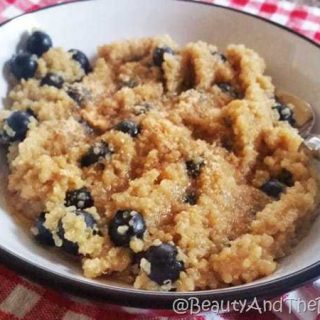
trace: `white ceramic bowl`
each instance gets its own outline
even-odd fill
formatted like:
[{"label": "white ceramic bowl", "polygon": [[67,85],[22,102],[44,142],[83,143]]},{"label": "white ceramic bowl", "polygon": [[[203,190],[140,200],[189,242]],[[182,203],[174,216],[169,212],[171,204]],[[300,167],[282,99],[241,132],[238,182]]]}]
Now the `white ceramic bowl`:
[{"label": "white ceramic bowl", "polygon": [[[150,36],[167,33],[181,43],[200,39],[218,45],[222,50],[228,43],[242,43],[255,50],[265,58],[268,68],[267,73],[272,76],[276,85],[301,97],[310,102],[315,107],[317,124],[313,131],[320,133],[320,89],[320,49],[318,45],[284,28],[262,19],[221,7],[183,1],[165,0],[95,0],[76,2],[52,7],[18,17],[0,26],[0,66],[4,65],[14,52],[20,36],[26,31],[35,27],[43,29],[51,35],[55,45],[67,48],[78,48],[93,57],[97,45],[112,41],[126,38]],[[320,275],[320,238],[318,232],[320,225],[320,218],[316,220],[308,236],[296,247],[291,255],[281,260],[278,270],[272,275],[249,284],[223,289],[188,293],[156,292],[137,290],[104,280],[90,280],[83,277],[80,268],[67,257],[59,255],[36,244],[28,232],[15,223],[5,206],[4,200],[0,203],[0,251],[2,260],[39,280],[46,280],[51,284],[67,290],[72,290],[90,297],[99,297],[113,302],[133,306],[170,308],[173,298],[195,296],[201,299],[234,299],[256,297],[270,297],[291,289],[315,278]],[[7,85],[4,74],[0,75],[0,98],[6,97]]]}]

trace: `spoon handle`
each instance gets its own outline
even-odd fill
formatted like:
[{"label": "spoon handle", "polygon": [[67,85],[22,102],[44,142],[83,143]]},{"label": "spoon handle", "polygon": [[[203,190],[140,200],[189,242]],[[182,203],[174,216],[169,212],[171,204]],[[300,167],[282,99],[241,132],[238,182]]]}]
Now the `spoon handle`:
[{"label": "spoon handle", "polygon": [[301,146],[306,151],[312,155],[315,159],[320,160],[320,135],[314,134],[309,134],[304,140],[304,141]]}]

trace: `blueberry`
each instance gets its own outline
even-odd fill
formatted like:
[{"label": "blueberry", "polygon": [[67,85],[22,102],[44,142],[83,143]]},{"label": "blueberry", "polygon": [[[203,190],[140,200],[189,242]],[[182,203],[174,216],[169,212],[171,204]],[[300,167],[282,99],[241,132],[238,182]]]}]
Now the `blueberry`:
[{"label": "blueberry", "polygon": [[[98,231],[97,230],[97,223],[92,214],[88,213],[87,211],[81,210],[76,210],[76,215],[84,216],[82,217],[84,218],[87,228],[93,229],[93,231]],[[93,232],[95,233],[97,232]]]},{"label": "blueberry", "polygon": [[79,209],[83,209],[91,207],[94,205],[94,202],[90,192],[86,187],[82,187],[82,188],[69,191],[67,191],[65,200],[65,204],[68,208],[70,206],[74,206]]},{"label": "blueberry", "polygon": [[292,187],[294,184],[294,179],[292,173],[286,169],[282,169],[282,170],[278,176],[277,179],[283,184],[287,185],[288,187]]},{"label": "blueberry", "polygon": [[217,85],[220,89],[223,92],[227,94],[234,99],[239,98],[239,94],[235,89],[235,88],[228,83],[218,83]]},{"label": "blueberry", "polygon": [[199,160],[197,161],[193,160],[189,160],[187,161],[186,162],[186,166],[188,174],[191,178],[196,178],[199,176],[204,165],[205,164],[203,160]]},{"label": "blueberry", "polygon": [[[78,244],[69,240],[64,237],[65,233],[65,231],[63,227],[62,221],[60,219],[58,226],[58,230],[57,235],[61,238],[62,242],[62,248],[67,252],[73,255],[78,255],[79,253],[79,248]],[[91,214],[83,210],[76,210],[75,213],[78,216],[82,216],[84,219],[87,228],[93,230],[93,234],[97,234],[98,232],[98,228],[96,222],[96,221]]]},{"label": "blueberry", "polygon": [[46,212],[42,212],[35,222],[35,227],[36,231],[35,235],[35,239],[41,243],[50,246],[54,246],[54,242],[51,231],[47,229],[44,225],[46,218],[45,219]]},{"label": "blueberry", "polygon": [[279,121],[287,121],[292,126],[294,126],[296,122],[292,109],[286,105],[278,102],[273,106],[273,109],[277,111],[279,115]]},{"label": "blueberry", "polygon": [[62,241],[62,248],[67,252],[73,255],[78,255],[79,253],[79,248],[78,244],[64,238],[65,232],[63,226],[62,221],[59,221],[58,227],[58,231],[57,233],[60,238]]},{"label": "blueberry", "polygon": [[118,210],[115,215],[110,222],[108,230],[110,238],[116,246],[128,246],[132,238],[136,236],[136,237],[141,238],[146,230],[146,226],[142,215],[138,212],[133,210],[128,209],[126,210]]},{"label": "blueberry", "polygon": [[285,187],[283,183],[276,179],[270,179],[270,180],[266,182],[261,186],[261,190],[269,196],[277,199],[279,198],[281,193],[285,191]]},{"label": "blueberry", "polygon": [[89,149],[82,157],[80,161],[81,167],[87,167],[101,161],[105,160],[106,156],[110,156],[113,153],[106,142],[102,141],[96,143],[91,147]]},{"label": "blueberry", "polygon": [[10,142],[21,141],[25,139],[31,119],[32,115],[27,111],[15,111],[11,113],[11,114],[5,121],[3,128],[3,134],[7,137]]},{"label": "blueberry", "polygon": [[173,49],[169,48],[171,47],[164,46],[166,47],[159,47],[155,48],[154,52],[153,53],[153,62],[156,66],[161,67],[163,62],[164,62],[164,54],[169,54],[173,55],[174,53]]},{"label": "blueberry", "polygon": [[184,198],[183,200],[184,202],[189,204],[191,205],[195,205],[197,202],[198,198],[197,194],[193,191],[189,192],[188,191]]},{"label": "blueberry", "polygon": [[35,113],[32,109],[29,108],[25,110],[25,112],[36,119],[37,119],[37,117]]},{"label": "blueberry", "polygon": [[40,56],[51,48],[53,44],[52,43],[51,37],[47,34],[41,31],[34,31],[27,40],[26,46],[26,50],[31,53]]},{"label": "blueberry", "polygon": [[42,86],[45,85],[56,87],[56,88],[61,89],[63,86],[64,81],[62,77],[57,74],[53,73],[48,73],[41,81],[40,85]]},{"label": "blueberry", "polygon": [[68,51],[71,53],[72,57],[72,59],[78,62],[86,74],[90,72],[91,70],[91,68],[89,60],[85,54],[81,51],[76,49],[72,49]]},{"label": "blueberry", "polygon": [[115,126],[115,129],[124,133],[126,133],[130,135],[131,137],[135,137],[140,133],[140,129],[138,125],[134,122],[130,120],[123,120]]},{"label": "blueberry", "polygon": [[15,77],[19,80],[24,79],[28,79],[34,77],[35,74],[37,69],[38,64],[36,58],[32,55],[28,53],[22,52],[12,57],[9,63],[10,70]]},{"label": "blueberry", "polygon": [[152,246],[146,251],[145,258],[151,265],[149,277],[152,280],[161,285],[165,284],[168,280],[174,283],[180,276],[180,272],[184,270],[184,265],[182,261],[177,260],[177,256],[178,252],[176,247],[172,245],[168,244],[162,244],[158,246]]}]

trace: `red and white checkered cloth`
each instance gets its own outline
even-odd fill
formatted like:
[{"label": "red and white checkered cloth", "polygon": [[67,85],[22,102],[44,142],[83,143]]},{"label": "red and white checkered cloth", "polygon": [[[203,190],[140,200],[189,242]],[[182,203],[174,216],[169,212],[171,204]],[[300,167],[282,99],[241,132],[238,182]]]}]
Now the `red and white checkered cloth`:
[{"label": "red and white checkered cloth", "polygon": [[[176,319],[191,320],[251,320],[259,319],[270,320],[277,319],[288,320],[292,319],[303,320],[320,320],[319,312],[304,310],[303,304],[312,300],[316,301],[320,300],[320,280],[291,292],[280,298],[284,301],[288,301],[283,304],[282,312],[266,312],[262,314],[256,309],[243,314],[232,313],[220,315],[213,313],[204,313],[197,315],[185,315],[179,316],[171,311],[149,310],[141,310],[103,304],[96,304],[92,301],[69,296],[32,283],[0,264],[0,320],[20,319],[25,320],[91,320],[95,319],[152,320]],[[267,0],[202,0],[202,1],[231,7],[264,17],[301,33],[315,41],[320,43],[320,8],[298,5],[287,1]],[[69,0],[0,0],[0,23],[25,12]]]}]

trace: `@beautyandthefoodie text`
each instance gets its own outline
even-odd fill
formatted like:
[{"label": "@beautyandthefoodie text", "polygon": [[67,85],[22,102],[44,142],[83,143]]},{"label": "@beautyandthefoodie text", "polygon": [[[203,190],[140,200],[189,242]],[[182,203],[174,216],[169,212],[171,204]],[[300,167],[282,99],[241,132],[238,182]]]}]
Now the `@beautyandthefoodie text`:
[{"label": "@beautyandthefoodie text", "polygon": [[222,300],[218,301],[209,299],[200,301],[198,297],[189,297],[187,298],[179,298],[174,300],[172,307],[174,312],[181,315],[186,314],[197,314],[205,312],[226,313],[230,312],[245,313],[252,311],[256,311],[261,314],[265,312],[275,312],[280,313],[285,310],[290,314],[294,313],[315,312],[320,315],[320,297],[306,301],[300,298],[291,298],[287,297],[276,300],[266,300],[258,301],[257,297],[252,300],[242,299],[243,300],[225,301]]}]

